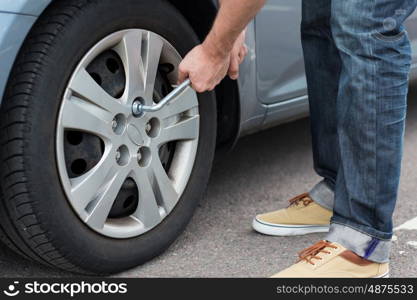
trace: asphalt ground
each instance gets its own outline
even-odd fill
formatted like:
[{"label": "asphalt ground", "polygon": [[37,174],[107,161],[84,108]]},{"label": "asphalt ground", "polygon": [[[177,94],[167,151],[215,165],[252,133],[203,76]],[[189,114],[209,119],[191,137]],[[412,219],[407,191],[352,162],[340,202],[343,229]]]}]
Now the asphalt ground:
[{"label": "asphalt ground", "polygon": [[[319,179],[314,172],[312,166],[311,144],[308,119],[304,119],[243,138],[231,153],[217,157],[207,193],[186,231],[165,254],[146,264],[118,275],[125,277],[267,277],[292,264],[297,258],[296,253],[323,238],[324,234],[315,234],[298,237],[269,237],[252,232],[251,225],[253,216],[261,212],[273,210],[286,206],[288,199],[300,193],[308,191]],[[404,159],[399,198],[394,218],[396,227],[417,216],[417,88],[413,87],[410,93]],[[416,230],[396,230],[392,250],[391,277],[417,277],[417,227]],[[26,260],[15,254],[5,246],[0,245],[0,277],[68,277],[72,274],[51,269]]]}]

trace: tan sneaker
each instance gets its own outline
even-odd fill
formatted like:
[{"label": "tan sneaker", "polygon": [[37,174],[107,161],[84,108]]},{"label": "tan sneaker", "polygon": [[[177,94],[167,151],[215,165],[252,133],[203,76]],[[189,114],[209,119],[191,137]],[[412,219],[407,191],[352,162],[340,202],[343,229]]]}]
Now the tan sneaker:
[{"label": "tan sneaker", "polygon": [[346,249],[339,244],[325,241],[321,241],[316,244],[306,249],[299,253],[300,259],[297,263],[272,277],[273,278],[389,278],[389,268],[388,263],[381,264],[372,262],[362,258],[354,253]]},{"label": "tan sneaker", "polygon": [[277,236],[284,236],[303,235],[311,233],[324,232],[328,232],[329,230],[330,222],[333,212],[319,205],[312,200],[307,193],[305,193],[290,200],[290,204],[287,208],[264,214],[258,215],[254,218],[252,226],[254,230],[263,234]]}]

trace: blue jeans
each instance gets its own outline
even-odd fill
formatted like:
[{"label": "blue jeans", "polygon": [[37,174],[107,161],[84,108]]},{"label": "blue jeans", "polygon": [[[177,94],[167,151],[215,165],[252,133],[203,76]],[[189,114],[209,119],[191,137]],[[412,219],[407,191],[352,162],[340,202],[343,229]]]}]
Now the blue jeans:
[{"label": "blue jeans", "polygon": [[314,163],[316,172],[325,179],[310,192],[311,197],[321,205],[333,210],[334,214],[327,240],[339,243],[363,257],[376,262],[388,262],[390,243],[392,236],[392,217],[396,201],[400,175],[406,112],[409,74],[411,62],[411,47],[403,24],[406,19],[416,8],[417,0],[303,0],[302,38],[307,76],[311,115]]}]

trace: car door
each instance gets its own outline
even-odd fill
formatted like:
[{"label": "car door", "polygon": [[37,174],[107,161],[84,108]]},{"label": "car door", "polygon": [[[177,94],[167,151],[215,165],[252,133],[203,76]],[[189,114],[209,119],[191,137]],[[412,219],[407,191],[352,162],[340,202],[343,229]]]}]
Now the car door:
[{"label": "car door", "polygon": [[279,102],[302,96],[306,94],[306,84],[300,34],[301,10],[301,0],[269,0],[265,6],[255,19],[257,62],[257,87],[258,99],[265,104],[270,104]]},{"label": "car door", "polygon": [[[257,58],[256,56],[257,70],[257,95],[259,100],[265,104],[272,104],[281,102],[306,95],[306,83],[300,35],[301,9],[302,0],[269,0],[266,5],[258,15],[255,20],[256,44]],[[417,10],[409,18],[406,23],[413,50],[413,69],[417,74]]]}]

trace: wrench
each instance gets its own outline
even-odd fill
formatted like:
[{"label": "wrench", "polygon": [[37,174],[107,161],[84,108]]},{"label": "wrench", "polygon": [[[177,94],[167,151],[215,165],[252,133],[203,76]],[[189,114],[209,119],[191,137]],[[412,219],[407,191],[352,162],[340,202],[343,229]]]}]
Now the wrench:
[{"label": "wrench", "polygon": [[144,114],[142,113],[149,112],[155,112],[159,111],[173,100],[187,88],[191,85],[191,83],[190,79],[187,79],[181,84],[177,87],[165,97],[157,104],[152,106],[147,106],[143,105],[140,101],[135,102],[132,109],[133,111],[133,115],[136,116],[140,116]]}]

